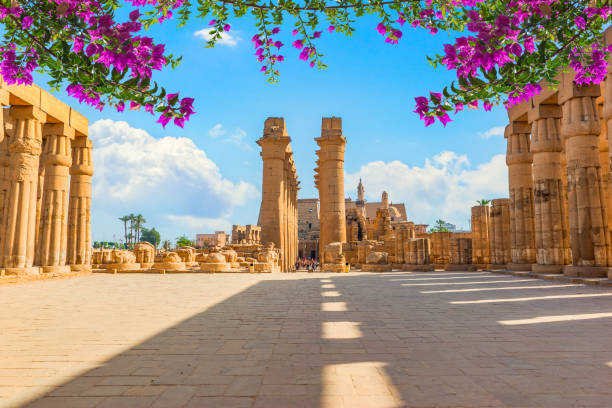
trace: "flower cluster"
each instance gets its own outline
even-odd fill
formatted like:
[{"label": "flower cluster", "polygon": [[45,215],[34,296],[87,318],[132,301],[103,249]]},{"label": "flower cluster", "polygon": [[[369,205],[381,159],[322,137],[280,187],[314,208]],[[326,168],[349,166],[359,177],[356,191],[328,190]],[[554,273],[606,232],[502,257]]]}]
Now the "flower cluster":
[{"label": "flower cluster", "polygon": [[[273,36],[280,33],[280,28],[274,27],[271,31],[266,31],[262,34],[257,34],[252,37],[251,41],[255,48],[255,55],[259,63],[265,61],[260,70],[269,73],[274,70],[277,74],[279,73],[273,69],[275,64],[284,61],[284,56],[280,54],[280,50],[284,45],[281,41],[273,39]],[[277,49],[279,53],[272,53],[273,46]]]},{"label": "flower cluster", "polygon": [[[160,123],[164,124],[172,118],[177,126],[182,126],[193,112],[193,99],[187,97],[180,100],[163,99],[148,91],[153,70],[160,70],[169,63],[164,44],[155,44],[153,38],[139,35],[143,28],[140,11],[136,9],[129,14],[129,21],[116,22],[112,14],[105,10],[100,0],[40,0],[36,11],[27,8],[27,3],[13,7],[0,6],[0,19],[6,27],[27,36],[28,31],[54,25],[60,28],[55,35],[73,43],[68,52],[78,56],[78,61],[87,60],[92,64],[101,64],[106,70],[87,76],[86,70],[80,71],[78,79],[70,77],[66,92],[80,101],[101,110],[108,104],[113,105],[119,111],[123,111],[128,101],[131,109],[137,109],[143,104],[149,113],[161,112]],[[31,84],[33,80],[31,73],[38,65],[40,52],[46,52],[58,60],[70,61],[70,55],[60,54],[58,49],[43,43],[32,33],[27,39],[31,46],[17,45],[11,42],[0,48],[0,74],[8,84]],[[135,6],[153,5],[158,6],[163,2],[165,8],[173,9],[181,6],[185,0],[128,0]],[[115,88],[116,96],[100,88],[100,80],[109,82]],[[171,17],[171,11],[164,13],[161,20]],[[126,95],[131,95],[135,100],[126,99]]]}]

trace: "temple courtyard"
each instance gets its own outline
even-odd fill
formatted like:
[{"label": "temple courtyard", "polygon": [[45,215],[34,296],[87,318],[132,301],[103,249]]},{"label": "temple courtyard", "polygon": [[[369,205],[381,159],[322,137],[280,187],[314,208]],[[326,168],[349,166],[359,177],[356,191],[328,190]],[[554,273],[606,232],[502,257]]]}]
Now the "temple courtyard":
[{"label": "temple courtyard", "polygon": [[358,272],[347,274],[101,274],[0,286],[0,407],[150,407],[499,407],[609,407],[612,401],[612,288],[541,280],[481,272],[400,272],[371,274]]}]

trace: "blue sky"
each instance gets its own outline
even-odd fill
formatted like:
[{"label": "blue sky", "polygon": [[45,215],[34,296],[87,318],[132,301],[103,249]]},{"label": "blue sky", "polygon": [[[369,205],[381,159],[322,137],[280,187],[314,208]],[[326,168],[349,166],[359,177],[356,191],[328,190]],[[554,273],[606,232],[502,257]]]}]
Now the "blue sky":
[{"label": "blue sky", "polygon": [[[364,178],[367,200],[378,200],[383,190],[387,190],[393,202],[407,202],[408,217],[419,223],[431,223],[439,216],[466,228],[470,204],[481,198],[507,196],[507,179],[504,161],[505,142],[499,128],[508,122],[504,108],[495,108],[492,112],[472,111],[460,114],[445,129],[437,123],[427,129],[413,112],[414,97],[440,90],[453,79],[453,73],[431,67],[424,57],[439,52],[448,38],[445,34],[433,36],[425,31],[407,28],[399,45],[388,45],[375,29],[376,19],[366,18],[356,24],[357,31],[352,38],[325,31],[318,45],[329,68],[325,70],[312,69],[298,58],[298,51],[286,45],[282,50],[287,59],[281,65],[280,83],[268,84],[253,55],[251,20],[232,19],[231,39],[213,49],[205,49],[205,41],[194,33],[207,27],[207,21],[197,20],[182,28],[176,28],[171,21],[151,31],[155,39],[166,44],[167,52],[184,56],[179,68],[156,73],[154,78],[168,89],[196,99],[196,113],[183,130],[170,125],[164,130],[149,114],[136,112],[95,111],[60,92],[55,95],[78,109],[89,118],[94,142],[96,175],[94,179],[93,240],[108,240],[121,237],[123,225],[115,219],[129,212],[140,213],[168,239],[219,229],[231,230],[231,224],[256,223],[259,209],[262,165],[256,140],[260,137],[266,116],[281,116],[285,118],[302,187],[300,198],[316,197],[313,178],[316,145],[313,138],[320,136],[321,117],[338,116],[343,118],[344,133],[348,140],[345,161],[347,195],[355,197],[356,182],[360,176]],[[280,40],[289,45],[292,41],[291,25],[281,27]]]}]

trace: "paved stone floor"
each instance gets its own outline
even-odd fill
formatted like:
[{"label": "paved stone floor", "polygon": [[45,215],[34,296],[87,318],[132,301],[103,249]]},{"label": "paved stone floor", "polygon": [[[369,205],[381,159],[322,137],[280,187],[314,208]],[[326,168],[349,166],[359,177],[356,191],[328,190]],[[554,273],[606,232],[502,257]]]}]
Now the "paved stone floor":
[{"label": "paved stone floor", "polygon": [[288,274],[100,275],[0,286],[0,407],[95,407],[99,408],[178,407],[353,407],[612,407],[612,289],[568,284],[483,273],[395,273],[377,274]]}]

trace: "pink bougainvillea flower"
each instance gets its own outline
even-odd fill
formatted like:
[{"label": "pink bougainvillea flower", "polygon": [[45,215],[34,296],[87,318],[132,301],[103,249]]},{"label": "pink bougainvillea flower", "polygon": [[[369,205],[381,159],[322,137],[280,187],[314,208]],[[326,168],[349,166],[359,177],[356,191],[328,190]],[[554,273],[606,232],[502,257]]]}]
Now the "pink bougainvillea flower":
[{"label": "pink bougainvillea flower", "polygon": [[115,107],[118,112],[123,112],[125,108],[125,106],[124,102],[119,102],[121,103],[118,103]]},{"label": "pink bougainvillea flower", "polygon": [[129,19],[133,22],[137,21],[140,16],[140,12],[137,8],[136,10],[133,10],[129,15]]},{"label": "pink bougainvillea flower", "polygon": [[313,68],[315,65],[315,61],[311,61],[310,63],[310,67]]},{"label": "pink bougainvillea flower", "polygon": [[294,36],[298,34],[299,31],[297,29],[293,29],[295,30],[292,30],[292,35],[294,35]]},{"label": "pink bougainvillea flower", "polygon": [[387,28],[383,23],[379,23],[376,27],[376,31],[377,30],[379,34],[384,35],[386,33],[387,29]]},{"label": "pink bougainvillea flower", "polygon": [[303,47],[303,40],[295,40],[292,45],[297,49],[302,49]]},{"label": "pink bougainvillea flower", "polygon": [[276,27],[274,28],[273,28],[271,32],[273,33],[271,34],[278,34],[280,32],[280,28]]},{"label": "pink bougainvillea flower", "polygon": [[225,24],[223,27],[223,31],[226,31],[227,32],[231,30],[231,25],[229,24]]},{"label": "pink bougainvillea flower", "polygon": [[208,25],[211,26],[211,25],[215,25],[217,21],[214,19],[210,21]]},{"label": "pink bougainvillea flower", "polygon": [[277,58],[278,61],[280,62],[284,61],[284,56],[282,55],[278,55]]},{"label": "pink bougainvillea flower", "polygon": [[274,44],[274,46],[278,48],[279,50],[284,44],[280,41],[276,41]]},{"label": "pink bougainvillea flower", "polygon": [[488,101],[484,101],[483,106],[484,110],[487,111],[491,111],[492,107],[492,104]]},{"label": "pink bougainvillea flower", "polygon": [[445,128],[447,123],[452,121],[448,115],[449,114],[444,113],[443,115],[439,116],[438,115],[438,120],[442,123]]},{"label": "pink bougainvillea flower", "polygon": [[313,34],[313,38],[320,38],[322,33],[321,31],[315,31]]},{"label": "pink bougainvillea flower", "polygon": [[171,117],[166,115],[164,112],[163,115],[162,113],[157,121],[157,123],[163,124],[162,125],[164,129],[171,119]]},{"label": "pink bougainvillea flower", "polygon": [[464,107],[464,104],[459,102],[455,104],[455,114],[459,112],[463,111]]},{"label": "pink bougainvillea flower", "polygon": [[266,71],[267,70],[267,66],[262,66],[260,70],[262,72]]},{"label": "pink bougainvillea flower", "polygon": [[333,32],[335,30],[335,26],[331,25],[326,29],[330,32]]},{"label": "pink bougainvillea flower", "polygon": [[435,118],[430,116],[424,116],[423,121],[424,119],[425,126],[427,127],[431,125],[435,122]]}]

